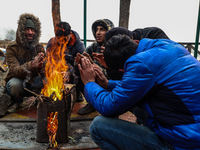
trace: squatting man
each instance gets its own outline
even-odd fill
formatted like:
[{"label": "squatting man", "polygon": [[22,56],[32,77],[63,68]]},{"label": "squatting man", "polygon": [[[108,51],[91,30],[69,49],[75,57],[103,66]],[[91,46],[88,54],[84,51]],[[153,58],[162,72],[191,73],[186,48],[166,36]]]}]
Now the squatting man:
[{"label": "squatting man", "polygon": [[[96,117],[90,126],[90,130],[91,136],[94,141],[101,149],[114,150],[147,150],[151,149],[162,150],[176,149],[179,150],[200,149],[200,134],[199,130],[200,120],[200,82],[199,78],[200,70],[200,62],[195,58],[181,45],[169,39],[159,39],[155,40],[147,39],[142,39],[138,44],[125,35],[115,35],[107,43],[103,53],[106,64],[109,68],[124,70],[124,75],[120,81],[112,80],[107,80],[103,73],[96,64],[92,64],[86,57],[81,58],[81,63],[78,64],[82,80],[84,84],[84,95],[86,99],[101,115]],[[121,115],[135,106],[140,106],[148,116],[143,126],[138,124],[119,119],[115,116]]]}]

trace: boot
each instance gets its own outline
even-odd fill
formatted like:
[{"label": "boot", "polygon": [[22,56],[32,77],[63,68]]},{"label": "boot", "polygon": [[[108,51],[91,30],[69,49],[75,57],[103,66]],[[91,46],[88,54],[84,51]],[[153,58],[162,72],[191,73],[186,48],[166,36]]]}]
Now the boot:
[{"label": "boot", "polygon": [[20,104],[19,102],[14,102],[8,107],[7,111],[8,113],[12,113],[16,112],[16,111]]}]

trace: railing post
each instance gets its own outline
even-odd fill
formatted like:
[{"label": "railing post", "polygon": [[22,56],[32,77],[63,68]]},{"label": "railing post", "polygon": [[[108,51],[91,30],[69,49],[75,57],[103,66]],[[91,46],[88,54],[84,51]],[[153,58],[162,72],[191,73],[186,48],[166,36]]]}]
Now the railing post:
[{"label": "railing post", "polygon": [[200,1],[199,4],[199,11],[198,16],[197,25],[196,38],[195,46],[194,57],[197,58],[198,45],[199,39],[199,32],[200,26],[199,28],[200,24]]},{"label": "railing post", "polygon": [[87,0],[84,0],[84,44],[86,48],[86,38],[87,40],[86,34],[87,22],[86,24],[87,14]]}]

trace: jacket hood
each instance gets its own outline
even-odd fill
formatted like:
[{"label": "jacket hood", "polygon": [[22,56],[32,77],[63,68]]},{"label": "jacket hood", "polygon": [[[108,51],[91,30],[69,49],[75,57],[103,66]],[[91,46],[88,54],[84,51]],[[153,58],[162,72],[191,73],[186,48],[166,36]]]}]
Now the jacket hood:
[{"label": "jacket hood", "polygon": [[[18,26],[16,34],[16,42],[22,46],[23,47],[29,48],[31,49],[40,43],[39,42],[39,41],[41,33],[41,24],[39,20],[39,18],[38,18],[32,14],[27,13],[23,13],[25,14],[20,15],[18,22]],[[26,21],[27,19],[31,19],[33,22],[35,26],[35,34],[33,42],[29,43],[28,42],[26,38],[25,37],[25,29]]]},{"label": "jacket hood", "polygon": [[95,35],[96,33],[96,27],[99,26],[103,26],[107,31],[115,27],[114,26],[114,25],[112,21],[108,19],[98,19],[100,20],[96,20],[92,25],[92,30],[94,38],[96,39]]},{"label": "jacket hood", "polygon": [[71,38],[68,44],[67,45],[68,48],[70,48],[76,45],[76,43],[77,43],[81,40],[77,32],[73,30],[71,30],[72,34]]}]

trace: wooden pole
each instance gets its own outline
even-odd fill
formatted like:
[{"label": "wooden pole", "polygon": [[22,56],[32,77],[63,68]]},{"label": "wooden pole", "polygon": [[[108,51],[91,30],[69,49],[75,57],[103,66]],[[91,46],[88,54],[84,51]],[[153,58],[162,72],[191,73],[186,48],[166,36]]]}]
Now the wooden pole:
[{"label": "wooden pole", "polygon": [[54,29],[54,34],[56,30],[55,28],[57,23],[59,23],[61,21],[60,12],[60,0],[52,0],[52,14]]}]

